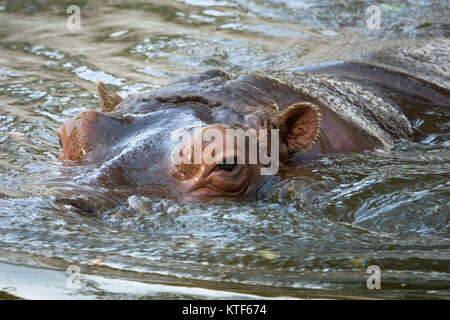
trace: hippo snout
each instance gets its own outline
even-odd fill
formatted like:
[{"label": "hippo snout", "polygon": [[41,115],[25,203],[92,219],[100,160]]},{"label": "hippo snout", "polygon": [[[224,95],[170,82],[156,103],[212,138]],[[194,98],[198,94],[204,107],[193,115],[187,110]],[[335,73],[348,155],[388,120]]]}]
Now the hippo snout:
[{"label": "hippo snout", "polygon": [[60,127],[58,128],[56,133],[59,138],[62,147],[62,151],[58,159],[62,161],[67,160],[83,160],[87,158],[92,148],[92,142],[94,138],[94,132],[96,131],[96,127],[98,123],[99,113],[93,110],[89,110],[82,113],[75,118],[69,119]]}]

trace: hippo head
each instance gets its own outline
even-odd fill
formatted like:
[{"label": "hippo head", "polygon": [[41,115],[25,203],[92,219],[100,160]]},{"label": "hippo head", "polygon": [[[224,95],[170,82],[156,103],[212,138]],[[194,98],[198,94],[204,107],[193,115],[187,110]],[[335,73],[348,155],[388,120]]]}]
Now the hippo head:
[{"label": "hippo head", "polygon": [[67,164],[81,164],[89,167],[87,175],[92,182],[107,188],[115,188],[119,186],[128,186],[142,194],[156,194],[162,196],[173,196],[179,199],[203,199],[247,195],[256,190],[264,175],[276,174],[279,166],[294,154],[310,148],[318,135],[320,123],[318,109],[299,92],[270,78],[255,74],[241,75],[235,78],[219,70],[213,70],[179,80],[155,92],[139,94],[124,100],[100,83],[96,83],[100,99],[101,111],[88,110],[65,122],[57,131],[62,148],[59,160]]}]

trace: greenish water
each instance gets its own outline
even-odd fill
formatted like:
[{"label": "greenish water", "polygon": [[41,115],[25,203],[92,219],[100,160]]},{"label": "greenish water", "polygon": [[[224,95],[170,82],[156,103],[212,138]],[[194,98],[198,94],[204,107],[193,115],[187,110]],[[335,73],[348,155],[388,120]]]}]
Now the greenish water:
[{"label": "greenish water", "polygon": [[[55,131],[65,120],[86,109],[98,107],[98,99],[94,91],[94,82],[101,80],[124,96],[158,88],[182,76],[215,67],[234,72],[306,64],[319,58],[326,60],[336,47],[362,50],[359,44],[369,39],[375,41],[449,36],[446,1],[393,1],[382,7],[382,30],[370,30],[365,26],[364,13],[372,1],[293,1],[188,0],[174,1],[45,1],[0,1],[0,291],[26,298],[232,298],[283,297],[312,298],[378,297],[385,298],[448,297],[450,293],[450,235],[449,231],[450,169],[449,109],[412,96],[414,103],[424,107],[426,120],[415,119],[414,126],[419,129],[426,125],[428,135],[419,142],[398,144],[393,152],[337,155],[309,162],[282,174],[262,188],[258,198],[245,201],[186,204],[167,199],[133,196],[113,210],[103,211],[94,218],[56,201],[51,187],[44,180],[63,176],[56,159],[60,151]],[[66,7],[78,3],[81,8],[81,31],[71,31],[66,28]],[[82,286],[79,290],[67,288],[65,270],[71,265],[80,266]],[[367,290],[368,265],[378,265],[381,270],[381,290]],[[99,191],[86,189],[86,195]]]}]

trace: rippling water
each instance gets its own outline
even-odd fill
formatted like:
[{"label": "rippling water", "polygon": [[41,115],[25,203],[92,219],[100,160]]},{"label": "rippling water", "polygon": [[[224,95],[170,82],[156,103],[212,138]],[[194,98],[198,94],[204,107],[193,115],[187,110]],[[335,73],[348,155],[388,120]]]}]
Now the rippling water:
[{"label": "rippling water", "polygon": [[[245,201],[187,204],[165,199],[131,196],[117,208],[100,211],[95,218],[55,200],[51,184],[43,183],[62,174],[56,159],[60,150],[55,131],[65,119],[99,105],[93,83],[99,79],[125,96],[159,88],[177,78],[213,67],[235,72],[304,64],[321,59],[326,60],[335,47],[357,49],[360,41],[405,38],[449,37],[447,1],[395,1],[382,5],[382,30],[370,30],[365,27],[364,12],[371,1],[322,1],[296,0],[262,1],[219,0],[141,1],[44,1],[0,1],[0,290],[28,298],[192,298],[317,297],[433,297],[450,295],[449,249],[450,149],[448,107],[433,105],[426,101],[414,101],[425,109],[426,120],[415,119],[415,128],[426,127],[428,135],[421,141],[399,144],[392,152],[338,155],[305,163],[282,174],[262,188],[258,198]],[[76,3],[81,6],[81,31],[71,31],[66,28],[66,7]],[[81,266],[82,290],[67,289],[65,271],[69,265]],[[368,265],[379,265],[382,273],[382,290],[367,290]],[[85,196],[96,193],[86,188]]]}]

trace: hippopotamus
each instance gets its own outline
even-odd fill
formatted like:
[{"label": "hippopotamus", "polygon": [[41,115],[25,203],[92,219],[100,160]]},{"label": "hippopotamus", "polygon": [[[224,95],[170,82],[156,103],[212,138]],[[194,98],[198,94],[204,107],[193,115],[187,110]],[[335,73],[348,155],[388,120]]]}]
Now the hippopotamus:
[{"label": "hippopotamus", "polygon": [[[391,150],[398,141],[413,140],[415,135],[411,121],[406,115],[408,106],[400,105],[392,93],[400,91],[426,99],[436,104],[449,105],[450,79],[448,65],[450,48],[449,41],[436,39],[401,47],[385,48],[362,57],[280,70],[267,70],[233,74],[218,70],[210,70],[180,79],[156,91],[142,93],[123,99],[99,81],[96,86],[100,100],[100,109],[85,111],[64,123],[57,131],[62,149],[59,159],[64,165],[83,167],[80,182],[108,190],[125,188],[133,194],[172,197],[177,199],[206,201],[217,198],[246,197],[256,194],[261,182],[269,177],[261,169],[272,167],[282,169],[333,154],[371,151],[384,152]],[[244,161],[236,161],[235,137],[229,138],[225,132],[232,128],[254,133],[256,145],[264,150],[271,161],[263,163],[261,156],[249,163],[249,147],[243,146]],[[228,137],[207,151],[214,161],[179,162],[173,161],[177,156],[191,159],[196,137],[200,135],[200,150],[204,152],[215,140],[201,137],[209,128]],[[186,139],[180,139],[180,132],[189,133]],[[275,145],[277,149],[270,149],[269,145]],[[267,135],[259,134],[266,129]]]}]

